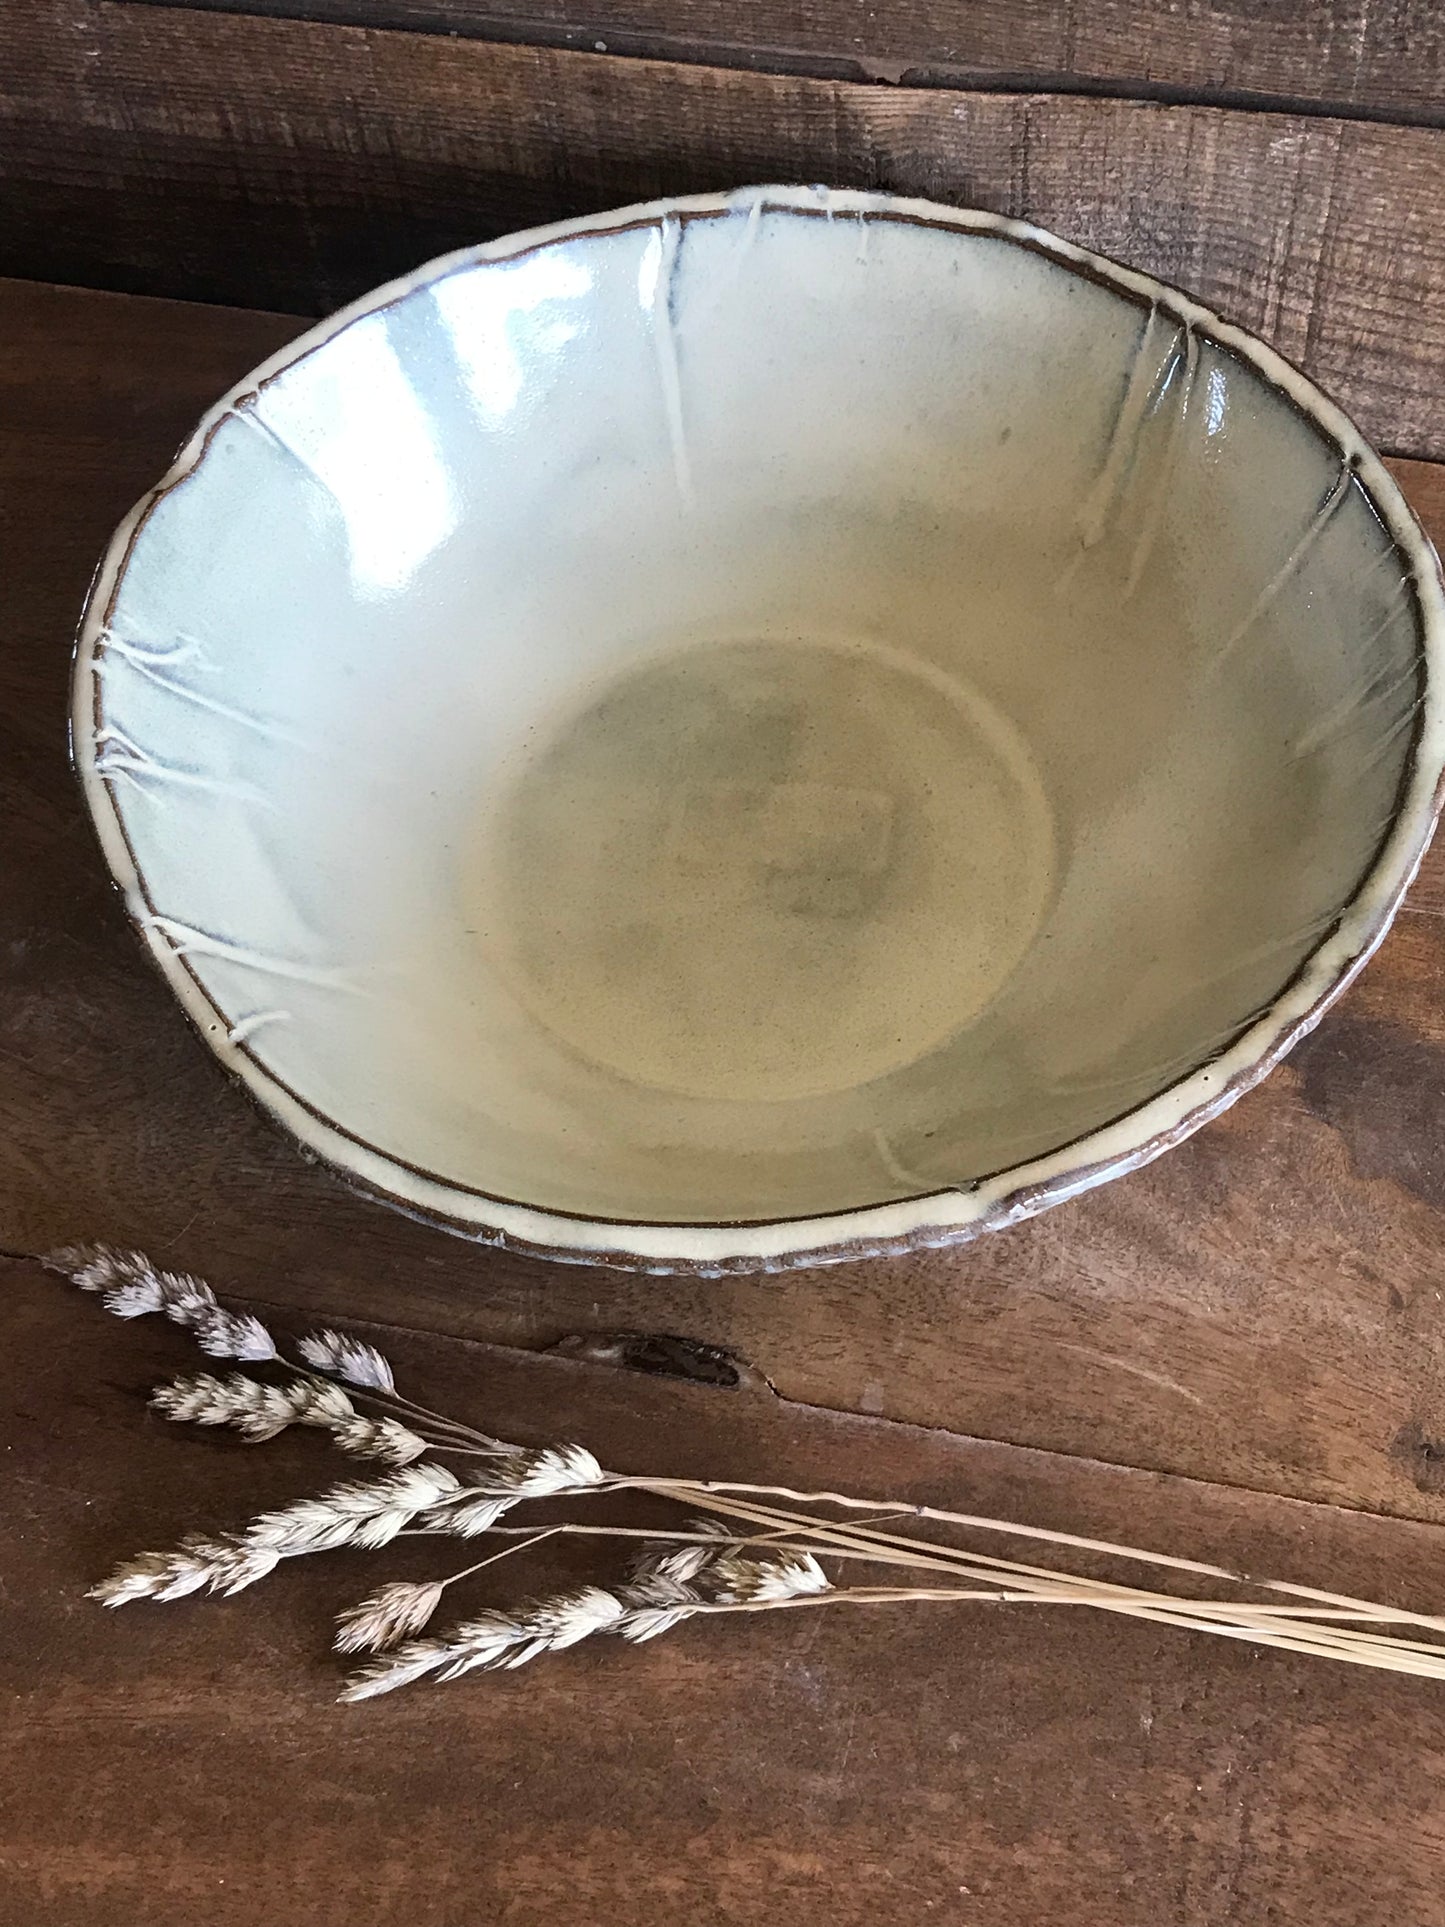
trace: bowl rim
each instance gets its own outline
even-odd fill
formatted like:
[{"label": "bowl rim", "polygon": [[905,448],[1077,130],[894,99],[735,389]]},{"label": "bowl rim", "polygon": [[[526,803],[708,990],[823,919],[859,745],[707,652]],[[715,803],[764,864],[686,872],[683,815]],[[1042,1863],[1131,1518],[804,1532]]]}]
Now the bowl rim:
[{"label": "bowl rim", "polygon": [[[1445,589],[1436,552],[1388,471],[1345,412],[1278,351],[1168,284],[1009,216],[876,192],[811,186],[768,185],[658,200],[540,226],[438,257],[349,304],[260,363],[207,411],[167,471],[120,522],[96,571],[77,633],[72,670],[71,756],[107,861],[133,926],[207,1045],[265,1111],[355,1187],[412,1215],[481,1242],[565,1261],[667,1275],[769,1272],[961,1243],[1032,1216],[1152,1160],[1213,1119],[1262,1079],[1321,1018],[1376,950],[1421,862],[1445,799]],[[576,238],[762,210],[801,217],[890,221],[1004,239],[1162,314],[1254,368],[1337,451],[1343,476],[1354,476],[1400,556],[1418,616],[1420,699],[1396,801],[1374,855],[1331,925],[1264,1010],[1200,1065],[1125,1112],[1050,1151],[952,1188],[810,1216],[702,1223],[593,1217],[512,1201],[427,1171],[362,1140],[314,1107],[259,1062],[160,922],[115,795],[97,769],[96,740],[102,721],[101,680],[93,668],[136,543],[155,505],[201,467],[222,421],[254,404],[261,390],[356,321],[375,315],[457,272],[522,256]]]}]

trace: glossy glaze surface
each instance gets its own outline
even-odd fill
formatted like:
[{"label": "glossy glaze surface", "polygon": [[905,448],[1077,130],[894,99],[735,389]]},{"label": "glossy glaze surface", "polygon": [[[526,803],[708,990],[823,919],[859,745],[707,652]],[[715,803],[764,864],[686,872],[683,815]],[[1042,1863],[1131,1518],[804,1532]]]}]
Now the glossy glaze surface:
[{"label": "glossy glaze surface", "polygon": [[1438,584],[1427,547],[1376,460],[1309,383],[1181,297],[1008,222],[871,196],[779,188],[601,217],[436,264],[319,331],[226,399],[111,551],[85,625],[77,667],[77,754],[108,852],[152,947],[213,1045],[304,1140],[386,1194],[491,1235],[659,1265],[783,1264],[819,1251],[943,1240],[1022,1214],[1159,1150],[1251,1082],[1375,943],[1427,837],[1440,763]]}]

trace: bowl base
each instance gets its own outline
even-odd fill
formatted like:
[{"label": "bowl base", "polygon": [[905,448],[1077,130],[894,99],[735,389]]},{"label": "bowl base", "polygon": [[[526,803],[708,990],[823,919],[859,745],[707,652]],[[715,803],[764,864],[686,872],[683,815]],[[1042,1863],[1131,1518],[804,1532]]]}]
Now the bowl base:
[{"label": "bowl base", "polygon": [[1053,815],[1032,755],[1015,726],[975,688],[930,662],[872,640],[783,633],[687,641],[588,691],[524,758],[487,810],[472,876],[472,927],[485,931],[487,956],[534,1019],[573,1053],[625,1080],[704,1099],[776,1102],[840,1092],[889,1075],[937,1049],[989,1004],[1028,950],[1052,898],[1055,874]]}]

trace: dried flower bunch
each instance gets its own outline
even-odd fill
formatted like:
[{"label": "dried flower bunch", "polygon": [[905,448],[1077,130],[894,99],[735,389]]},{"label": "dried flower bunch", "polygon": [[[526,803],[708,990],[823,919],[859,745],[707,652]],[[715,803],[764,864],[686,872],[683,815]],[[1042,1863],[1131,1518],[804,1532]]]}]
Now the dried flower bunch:
[{"label": "dried flower bunch", "polygon": [[[152,1407],[171,1420],[228,1428],[256,1444],[296,1424],[325,1431],[340,1451],[387,1468],[376,1477],[340,1483],[215,1536],[191,1533],[170,1551],[143,1553],[124,1563],[91,1594],[108,1606],[243,1590],[289,1558],[345,1547],[379,1549],[400,1536],[503,1540],[502,1548],[437,1580],[387,1583],[339,1616],[338,1652],[368,1656],[343,1686],[343,1700],[361,1700],[419,1680],[447,1681],[477,1669],[510,1669],[602,1633],[640,1644],[700,1616],[828,1606],[950,1601],[1081,1606],[1310,1655],[1430,1677],[1445,1677],[1445,1646],[1413,1634],[1445,1634],[1445,1617],[1411,1613],[1318,1589],[1248,1577],[1205,1563],[976,1515],[780,1487],[610,1473],[580,1444],[527,1449],[430,1410],[398,1391],[389,1361],[363,1340],[328,1329],[302,1338],[290,1360],[257,1317],[226,1310],[203,1281],[157,1268],[139,1254],[94,1247],[57,1252],[47,1262],[124,1319],[156,1313],[185,1328],[212,1359],[268,1367],[280,1382],[240,1370],[183,1375],[153,1392]],[[630,1568],[620,1579],[478,1612],[435,1635],[428,1630],[446,1592],[502,1558],[561,1533],[640,1541]],[[883,1519],[1054,1545],[1227,1585],[1238,1597],[1214,1601],[1071,1574],[882,1526]],[[689,1516],[666,1533],[573,1519],[561,1524],[519,1525],[511,1515],[533,1501],[575,1499],[624,1490],[645,1492],[678,1504]],[[889,1584],[844,1581],[861,1566],[913,1579]]]}]

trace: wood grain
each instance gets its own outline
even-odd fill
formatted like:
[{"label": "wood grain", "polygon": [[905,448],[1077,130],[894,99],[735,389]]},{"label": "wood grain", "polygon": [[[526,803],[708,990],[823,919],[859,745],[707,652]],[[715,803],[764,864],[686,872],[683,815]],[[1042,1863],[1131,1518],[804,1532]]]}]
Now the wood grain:
[{"label": "wood grain", "polygon": [[[143,1389],[195,1361],[181,1334],[152,1320],[123,1327],[34,1266],[0,1267],[0,1332],[16,1393],[0,1412],[6,1581],[0,1600],[1,1920],[55,1927],[350,1927],[406,1921],[409,1927],[546,1927],[618,1917],[633,1927],[777,1927],[1088,1922],[1088,1927],[1437,1926],[1445,1805],[1441,1687],[1075,1612],[928,1605],[877,1613],[836,1608],[681,1628],[641,1650],[600,1641],[528,1668],[338,1708],[329,1619],[384,1575],[444,1573],[462,1562],[435,1545],[296,1561],[243,1597],[103,1613],[82,1593],[118,1558],[316,1488],[335,1462],[314,1436],[255,1449],[166,1426],[143,1411]],[[769,1395],[690,1387],[484,1346],[377,1330],[405,1383],[423,1398],[530,1441],[578,1435],[615,1466],[827,1485],[949,1503],[1239,1563],[1275,1575],[1438,1608],[1445,1531],[789,1406]],[[566,1580],[610,1575],[616,1555],[574,1546],[563,1559],[508,1562],[458,1598],[457,1612]]]},{"label": "wood grain", "polygon": [[914,193],[1018,213],[1178,283],[1265,335],[1334,391],[1378,443],[1399,453],[1445,458],[1445,405],[1436,373],[1445,352],[1445,145],[1433,129],[1139,102],[882,87],[102,0],[38,0],[0,12],[0,259],[16,274],[320,312],[440,250],[542,220],[660,194],[771,179],[814,179]]},{"label": "wood grain", "polygon": [[1433,0],[1210,0],[1184,7],[1140,7],[1135,0],[1099,0],[1084,9],[1065,0],[980,0],[962,7],[939,0],[904,0],[883,9],[859,0],[749,0],[722,11],[707,0],[373,0],[194,0],[209,10],[387,27],[565,47],[691,61],[836,78],[943,86],[990,85],[1037,91],[1109,91],[1141,98],[1290,102],[1352,113],[1440,122],[1445,109],[1445,30]]},{"label": "wood grain", "polygon": [[[1315,1038],[1225,1118],[1150,1168],[1006,1234],[952,1254],[798,1274],[784,1281],[657,1281],[548,1266],[474,1248],[358,1198],[299,1154],[223,1078],[124,925],[66,764],[64,729],[70,638],[91,570],[112,524],[163,467],[203,406],[297,327],[284,318],[7,283],[0,301],[0,817],[0,1245],[31,1254],[74,1238],[129,1241],[228,1286],[322,1311],[543,1348],[572,1333],[663,1332],[740,1353],[793,1399],[1404,1515],[1445,1520],[1437,1442],[1445,1437],[1445,1164],[1445,847],[1438,847],[1384,950]],[[1445,475],[1404,463],[1398,472],[1438,536],[1445,532]]]}]

